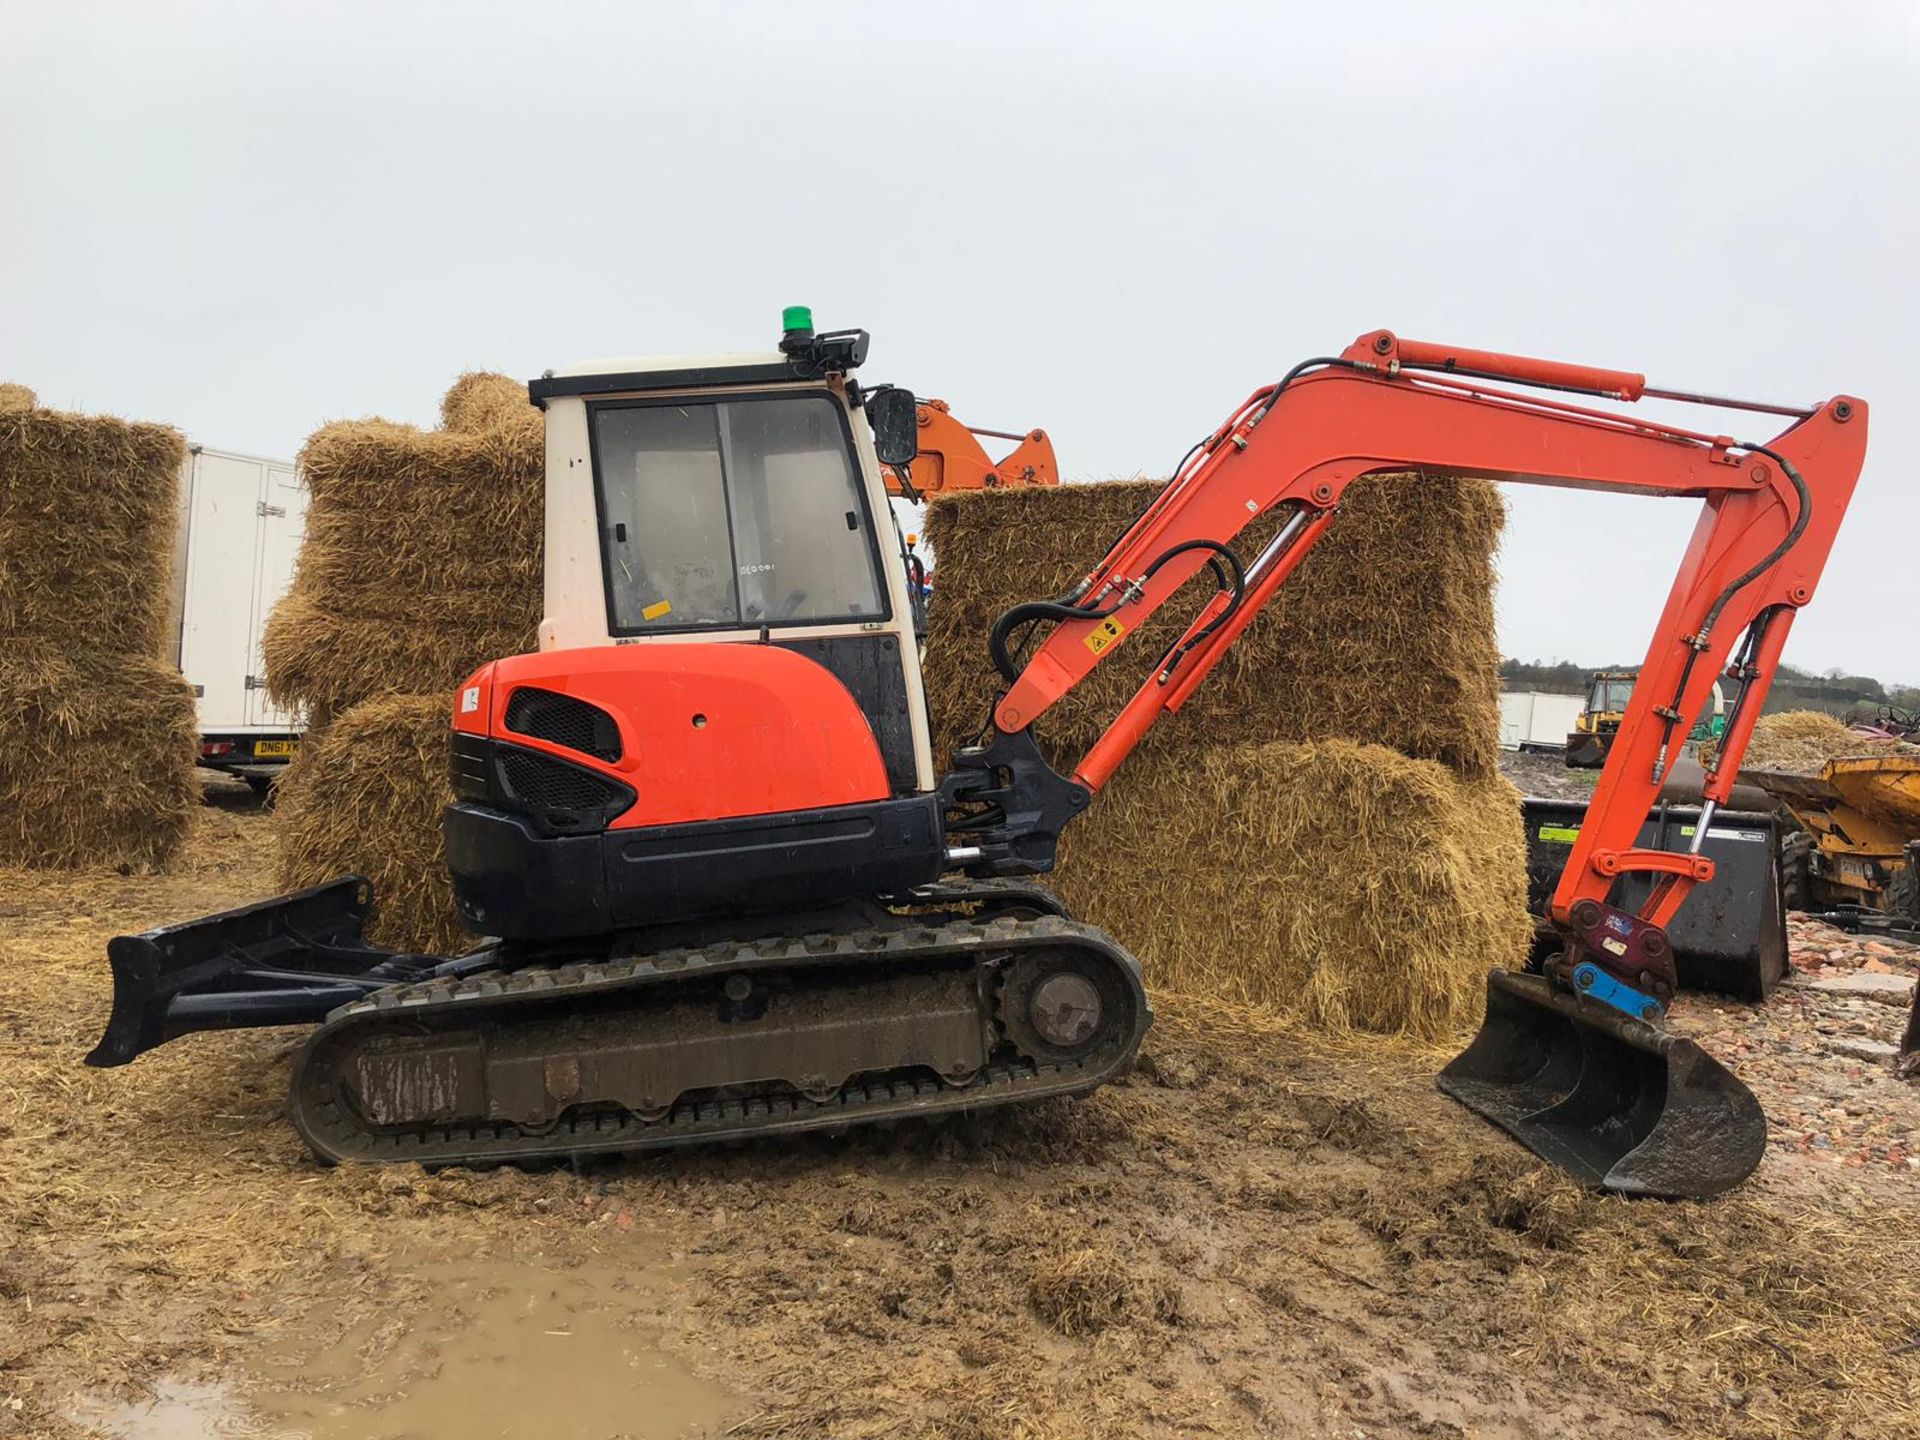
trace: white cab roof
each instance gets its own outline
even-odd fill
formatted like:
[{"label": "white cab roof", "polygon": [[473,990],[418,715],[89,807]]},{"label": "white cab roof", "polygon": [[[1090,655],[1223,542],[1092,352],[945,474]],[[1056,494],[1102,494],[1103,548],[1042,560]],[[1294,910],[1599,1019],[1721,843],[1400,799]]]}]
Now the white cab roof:
[{"label": "white cab roof", "polygon": [[617,357],[589,360],[555,368],[549,373],[556,378],[607,375],[624,375],[663,371],[757,367],[785,364],[788,358],[776,352],[725,352],[713,354],[625,357]]}]

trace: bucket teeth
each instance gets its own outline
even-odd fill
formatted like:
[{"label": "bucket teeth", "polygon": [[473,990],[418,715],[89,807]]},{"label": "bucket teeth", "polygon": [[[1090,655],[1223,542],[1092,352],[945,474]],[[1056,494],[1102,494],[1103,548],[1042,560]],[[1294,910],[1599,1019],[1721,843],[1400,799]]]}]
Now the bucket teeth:
[{"label": "bucket teeth", "polygon": [[1471,1045],[1440,1072],[1439,1089],[1506,1130],[1536,1154],[1596,1188],[1671,1198],[1703,1198],[1722,1193],[1750,1175],[1764,1154],[1767,1127],[1758,1102],[1741,1082],[1692,1042],[1560,989],[1545,977],[1496,971],[1489,976],[1487,1018]]}]

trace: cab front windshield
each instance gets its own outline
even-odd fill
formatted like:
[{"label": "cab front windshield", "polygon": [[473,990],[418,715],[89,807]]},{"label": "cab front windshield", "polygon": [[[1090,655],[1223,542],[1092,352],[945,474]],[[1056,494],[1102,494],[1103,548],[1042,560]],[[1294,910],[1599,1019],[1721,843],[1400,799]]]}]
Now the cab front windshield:
[{"label": "cab front windshield", "polygon": [[885,619],[888,613],[875,538],[843,411],[832,397],[817,394],[746,397],[707,401],[612,403],[592,407],[592,426],[610,626],[617,635],[696,628],[743,628]]},{"label": "cab front windshield", "polygon": [[1611,679],[1597,679],[1593,682],[1587,706],[1590,712],[1604,714],[1624,713],[1630,701],[1634,683],[1631,678],[1615,678]]}]

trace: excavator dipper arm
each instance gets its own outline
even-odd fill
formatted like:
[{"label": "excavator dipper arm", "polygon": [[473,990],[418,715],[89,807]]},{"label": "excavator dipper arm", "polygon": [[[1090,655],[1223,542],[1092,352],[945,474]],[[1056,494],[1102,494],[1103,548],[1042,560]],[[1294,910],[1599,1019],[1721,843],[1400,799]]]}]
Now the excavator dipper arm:
[{"label": "excavator dipper arm", "polygon": [[[1520,1021],[1492,1036],[1494,1013],[1517,992],[1536,1009],[1575,1011],[1573,1043],[1591,1048],[1596,1027],[1643,1056],[1674,1041],[1657,1028],[1675,983],[1665,927],[1692,888],[1713,878],[1713,862],[1698,852],[1714,808],[1726,800],[1794,616],[1811,598],[1865,458],[1867,405],[1847,396],[1800,410],[1653,389],[1637,374],[1411,342],[1381,330],[1360,337],[1339,356],[1311,359],[1252,395],[1192,453],[1150,506],[1068,596],[1014,607],[994,627],[994,655],[1009,683],[995,708],[993,743],[958,755],[947,795],[958,807],[985,796],[991,822],[976,828],[978,874],[1047,868],[1057,827],[1081,811],[1161,716],[1178,710],[1333,523],[1346,486],[1367,473],[1407,471],[1704,501],[1615,743],[1549,912],[1567,951],[1548,977],[1495,976],[1489,1027],[1477,1042],[1511,1105],[1460,1095],[1554,1160],[1615,1188],[1704,1194],[1725,1184],[1673,1174],[1671,1158],[1579,1157],[1527,1133],[1528,1117],[1562,1103],[1593,1109],[1592,1083],[1546,1097],[1535,1073],[1514,1071],[1513,1051],[1542,1041]],[[1028,730],[1205,565],[1220,586],[1069,776],[1043,775]],[[1737,691],[1690,854],[1637,848],[1635,839],[1691,723],[1723,674]],[[1651,395],[1796,416],[1794,424],[1762,445],[1490,385],[1489,380],[1630,402]],[[1231,545],[1251,524],[1278,511],[1285,519],[1257,557],[1241,558]],[[1634,872],[1658,877],[1649,898],[1635,910],[1609,903],[1617,879]],[[1008,653],[1011,633],[1035,620],[1054,625],[1022,667]],[[1637,1103],[1657,1123],[1641,1088],[1611,1097],[1609,1112]],[[1760,1158],[1750,1135],[1720,1172]],[[1608,568],[1603,550],[1588,567],[1603,591]],[[1608,1066],[1586,1055],[1587,1083]],[[1616,1056],[1615,1072],[1642,1062]]]}]

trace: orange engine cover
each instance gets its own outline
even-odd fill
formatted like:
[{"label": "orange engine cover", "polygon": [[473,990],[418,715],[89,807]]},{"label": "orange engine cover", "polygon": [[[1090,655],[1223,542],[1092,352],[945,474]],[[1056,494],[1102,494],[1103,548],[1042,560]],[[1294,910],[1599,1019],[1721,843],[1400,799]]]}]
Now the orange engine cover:
[{"label": "orange engine cover", "polygon": [[[556,650],[501,659],[469,676],[455,700],[454,729],[545,752],[616,778],[635,789],[637,802],[610,823],[613,830],[813,809],[889,798],[890,790],[880,749],[865,715],[845,687],[827,669],[800,655],[769,644],[688,642]],[[525,685],[572,696],[612,714],[621,738],[621,759],[609,763],[508,727],[506,714],[514,691]]]}]

